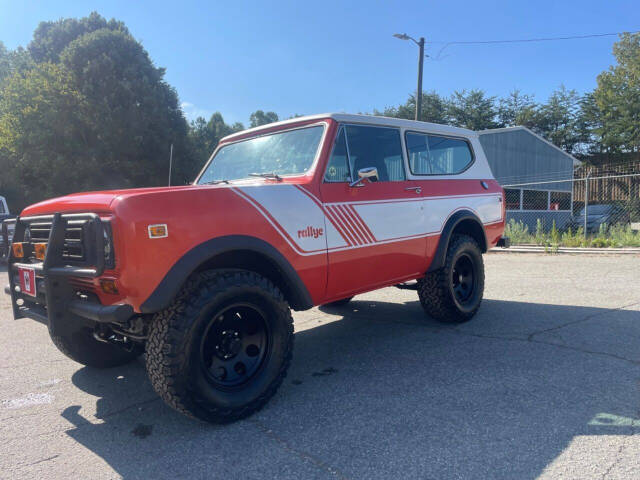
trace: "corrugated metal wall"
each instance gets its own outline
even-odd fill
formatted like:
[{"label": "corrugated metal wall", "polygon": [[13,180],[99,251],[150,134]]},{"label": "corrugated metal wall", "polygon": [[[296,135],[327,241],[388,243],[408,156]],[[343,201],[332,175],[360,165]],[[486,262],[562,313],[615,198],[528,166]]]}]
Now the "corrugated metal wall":
[{"label": "corrugated metal wall", "polygon": [[[573,162],[572,158],[559,151],[526,130],[520,129],[481,133],[479,137],[489,164],[496,179],[503,185],[555,180],[569,178],[573,178]],[[571,191],[571,182],[565,183],[533,185],[525,187],[529,189],[564,191]]]}]

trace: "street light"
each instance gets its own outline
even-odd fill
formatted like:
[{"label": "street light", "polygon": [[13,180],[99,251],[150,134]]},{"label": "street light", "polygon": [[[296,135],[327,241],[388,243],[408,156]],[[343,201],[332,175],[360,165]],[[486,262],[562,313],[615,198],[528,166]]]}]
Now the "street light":
[{"label": "street light", "polygon": [[416,40],[405,33],[399,34],[397,33],[392,36],[402,40],[410,40],[414,42],[419,48],[418,75],[415,120],[420,120],[422,100],[422,80],[423,70],[424,48],[425,41],[424,37],[420,37],[420,39]]}]

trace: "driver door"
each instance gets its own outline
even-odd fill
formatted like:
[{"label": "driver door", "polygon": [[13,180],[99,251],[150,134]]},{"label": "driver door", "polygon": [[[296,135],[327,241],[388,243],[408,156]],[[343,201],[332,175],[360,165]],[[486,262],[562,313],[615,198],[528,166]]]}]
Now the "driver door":
[{"label": "driver door", "polygon": [[[328,237],[328,278],[327,299],[349,295],[417,277],[427,269],[427,238],[423,231],[425,223],[422,198],[418,182],[406,179],[404,156],[399,129],[364,125],[342,125],[338,133],[321,188],[321,195],[326,218],[335,228],[334,238]],[[377,175],[353,185],[351,178],[358,178],[358,170],[375,168]]]}]

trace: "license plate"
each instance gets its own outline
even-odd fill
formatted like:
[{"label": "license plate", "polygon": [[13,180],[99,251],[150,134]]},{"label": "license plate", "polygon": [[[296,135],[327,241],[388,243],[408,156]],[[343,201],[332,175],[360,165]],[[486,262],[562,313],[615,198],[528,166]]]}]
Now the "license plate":
[{"label": "license plate", "polygon": [[28,295],[36,297],[36,281],[35,270],[28,268],[19,268],[18,270],[20,285],[21,292]]}]

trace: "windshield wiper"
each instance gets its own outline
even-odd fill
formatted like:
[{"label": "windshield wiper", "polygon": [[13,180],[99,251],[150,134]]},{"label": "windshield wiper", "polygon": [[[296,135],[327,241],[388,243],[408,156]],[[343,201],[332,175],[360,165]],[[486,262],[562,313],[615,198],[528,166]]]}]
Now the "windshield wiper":
[{"label": "windshield wiper", "polygon": [[228,184],[230,183],[228,180],[224,179],[220,180],[214,180],[202,183],[201,185],[214,185],[222,183]]},{"label": "windshield wiper", "polygon": [[282,181],[282,177],[281,177],[277,174],[274,172],[266,172],[262,173],[250,173],[249,176],[255,177],[270,178],[274,179],[278,181]]}]

